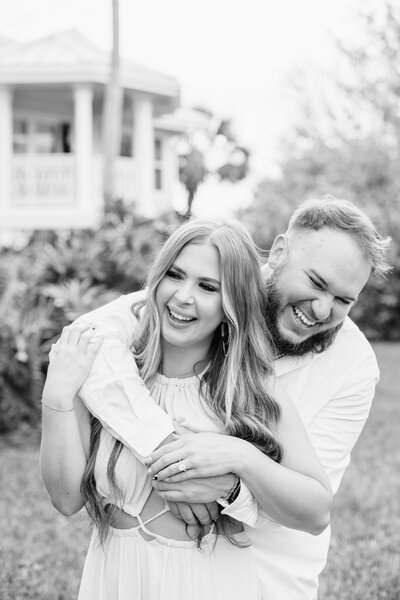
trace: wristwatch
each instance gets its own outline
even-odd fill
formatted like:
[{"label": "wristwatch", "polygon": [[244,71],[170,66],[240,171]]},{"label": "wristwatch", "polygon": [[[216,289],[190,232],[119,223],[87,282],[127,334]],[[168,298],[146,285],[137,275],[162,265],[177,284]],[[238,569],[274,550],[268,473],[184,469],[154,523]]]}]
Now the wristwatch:
[{"label": "wristwatch", "polygon": [[241,481],[238,475],[234,473],[235,477],[234,484],[226,496],[225,499],[229,505],[233,503],[237,498],[240,492],[241,486]]}]

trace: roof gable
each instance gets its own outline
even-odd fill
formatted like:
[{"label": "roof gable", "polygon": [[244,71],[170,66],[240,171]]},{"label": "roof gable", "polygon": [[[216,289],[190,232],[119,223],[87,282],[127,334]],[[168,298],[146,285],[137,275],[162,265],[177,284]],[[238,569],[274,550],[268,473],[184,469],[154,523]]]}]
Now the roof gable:
[{"label": "roof gable", "polygon": [[105,59],[107,55],[99,49],[76,30],[72,29],[66,31],[50,35],[12,48],[4,56],[0,58],[0,66],[10,66],[21,67],[25,66],[64,65],[78,64],[83,62],[88,63],[94,63]]},{"label": "roof gable", "polygon": [[[0,83],[19,84],[86,83],[107,84],[110,70],[110,54],[99,49],[79,32],[73,29],[65,30],[27,43],[14,45],[6,45],[4,52],[0,51]],[[173,103],[168,110],[175,108],[179,97],[179,87],[176,79],[125,59],[121,59],[121,86],[126,89],[151,93],[173,99]]]}]

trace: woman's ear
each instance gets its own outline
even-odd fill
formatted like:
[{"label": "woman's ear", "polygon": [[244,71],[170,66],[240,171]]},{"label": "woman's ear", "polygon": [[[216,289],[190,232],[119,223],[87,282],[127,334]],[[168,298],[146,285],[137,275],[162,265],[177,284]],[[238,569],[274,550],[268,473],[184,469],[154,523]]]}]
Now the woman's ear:
[{"label": "woman's ear", "polygon": [[288,246],[288,237],[284,234],[279,234],[275,239],[272,245],[268,258],[268,266],[273,270],[283,261],[287,254]]}]

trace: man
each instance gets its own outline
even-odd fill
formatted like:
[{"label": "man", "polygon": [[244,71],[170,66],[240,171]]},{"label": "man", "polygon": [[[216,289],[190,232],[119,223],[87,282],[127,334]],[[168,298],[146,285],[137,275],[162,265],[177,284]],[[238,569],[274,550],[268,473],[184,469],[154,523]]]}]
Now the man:
[{"label": "man", "polygon": [[[383,275],[388,269],[384,256],[390,240],[381,238],[368,218],[350,203],[330,198],[301,205],[291,219],[286,234],[277,237],[270,251],[268,264],[264,269],[267,283],[266,315],[276,347],[275,374],[293,399],[319,458],[336,492],[350,459],[350,453],[362,430],[369,412],[379,374],[374,354],[367,340],[347,316],[372,272]],[[81,390],[82,397],[92,412],[142,460],[167,440],[174,428],[167,415],[156,406],[137,374],[132,355],[125,350],[132,337],[132,319],[129,306],[146,292],[123,297],[83,317],[81,321],[94,323],[106,338],[90,377]],[[238,496],[223,510],[245,523],[255,556],[264,597],[276,600],[312,600],[316,598],[319,574],[325,566],[330,536],[329,527],[318,537],[284,527],[260,513],[250,490],[242,482]],[[200,501],[207,503],[229,494],[233,476],[190,480],[190,471],[181,475],[184,481],[176,483],[155,482],[155,487],[169,502],[190,502],[196,515]]]}]

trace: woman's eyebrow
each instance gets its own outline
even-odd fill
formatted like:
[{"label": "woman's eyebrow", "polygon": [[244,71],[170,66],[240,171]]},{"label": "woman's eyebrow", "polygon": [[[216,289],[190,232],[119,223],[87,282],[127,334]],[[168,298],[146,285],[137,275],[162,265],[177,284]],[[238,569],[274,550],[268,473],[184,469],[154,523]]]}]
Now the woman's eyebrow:
[{"label": "woman's eyebrow", "polygon": [[199,280],[203,282],[211,282],[220,286],[221,285],[219,280],[213,278],[203,277],[199,277]]},{"label": "woman's eyebrow", "polygon": [[[219,286],[222,285],[220,281],[216,279],[208,277],[198,277],[198,280],[202,282],[206,282],[215,284]],[[172,268],[182,275],[186,275],[186,271],[185,271],[181,268],[175,264],[172,264],[170,268]]]},{"label": "woman's eyebrow", "polygon": [[185,274],[185,271],[175,264],[172,264],[170,268],[172,268],[177,271],[181,274]]}]

